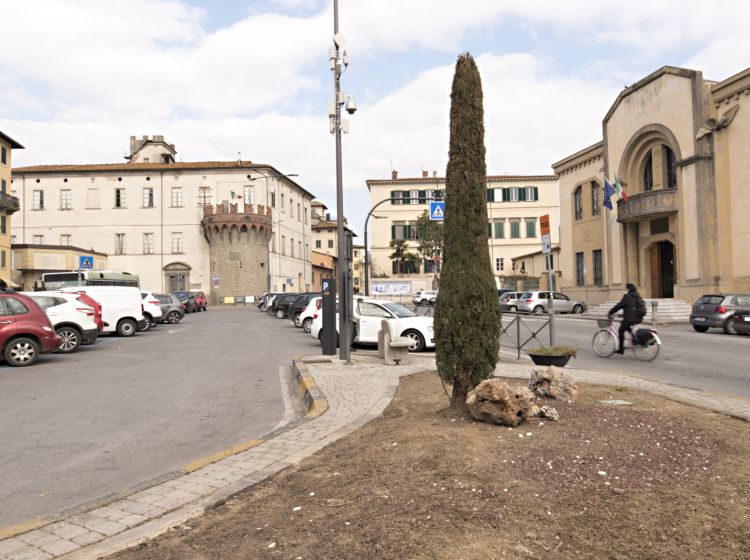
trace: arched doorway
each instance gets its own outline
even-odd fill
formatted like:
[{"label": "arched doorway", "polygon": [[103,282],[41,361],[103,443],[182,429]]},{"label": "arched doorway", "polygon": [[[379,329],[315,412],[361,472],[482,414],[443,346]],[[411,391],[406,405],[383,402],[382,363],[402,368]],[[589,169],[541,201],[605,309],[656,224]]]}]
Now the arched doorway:
[{"label": "arched doorway", "polygon": [[189,290],[190,283],[189,278],[191,267],[185,263],[179,262],[175,262],[167,265],[163,269],[165,277],[166,292],[185,291]]},{"label": "arched doorway", "polygon": [[676,279],[674,245],[669,241],[661,241],[653,244],[650,251],[651,298],[674,298],[674,287]]}]

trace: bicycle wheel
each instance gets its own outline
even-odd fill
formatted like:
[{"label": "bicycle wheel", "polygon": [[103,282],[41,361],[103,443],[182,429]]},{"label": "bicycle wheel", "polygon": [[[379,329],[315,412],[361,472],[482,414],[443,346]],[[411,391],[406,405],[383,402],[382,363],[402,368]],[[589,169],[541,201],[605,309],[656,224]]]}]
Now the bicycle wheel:
[{"label": "bicycle wheel", "polygon": [[638,359],[645,362],[653,361],[659,355],[661,344],[660,340],[657,335],[652,335],[652,337],[646,345],[639,345],[633,348],[633,352]]},{"label": "bicycle wheel", "polygon": [[607,358],[613,354],[617,348],[618,340],[607,330],[602,329],[595,333],[592,342],[592,347],[595,354],[600,357]]}]

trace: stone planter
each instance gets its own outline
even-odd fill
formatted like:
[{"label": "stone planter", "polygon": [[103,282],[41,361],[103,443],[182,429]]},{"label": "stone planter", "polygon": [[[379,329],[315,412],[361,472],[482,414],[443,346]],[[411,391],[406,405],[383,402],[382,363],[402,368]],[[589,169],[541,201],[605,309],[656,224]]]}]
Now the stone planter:
[{"label": "stone planter", "polygon": [[534,364],[542,366],[549,366],[564,367],[569,361],[571,356],[567,355],[556,356],[550,355],[543,355],[529,354],[530,357],[534,363]]}]

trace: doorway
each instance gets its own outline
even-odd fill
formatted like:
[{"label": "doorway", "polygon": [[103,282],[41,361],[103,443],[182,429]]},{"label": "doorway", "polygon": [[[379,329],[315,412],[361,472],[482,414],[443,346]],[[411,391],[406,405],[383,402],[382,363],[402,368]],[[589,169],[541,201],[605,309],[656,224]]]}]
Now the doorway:
[{"label": "doorway", "polygon": [[190,287],[190,275],[191,267],[185,263],[175,262],[169,264],[164,267],[164,273],[165,287],[169,292],[182,291],[188,291]]},{"label": "doorway", "polygon": [[663,241],[655,244],[652,248],[650,254],[651,290],[653,298],[674,298],[675,273],[674,246],[670,241]]}]

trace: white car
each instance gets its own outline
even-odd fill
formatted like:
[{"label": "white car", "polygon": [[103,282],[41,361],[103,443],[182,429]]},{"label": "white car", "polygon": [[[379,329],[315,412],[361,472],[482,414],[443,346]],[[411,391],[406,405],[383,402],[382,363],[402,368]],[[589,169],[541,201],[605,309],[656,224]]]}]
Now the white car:
[{"label": "white car", "polygon": [[61,288],[60,292],[81,292],[85,293],[97,301],[102,307],[102,319],[104,323],[103,332],[108,333],[116,332],[120,336],[127,337],[135,335],[137,331],[145,329],[145,320],[143,316],[143,304],[139,289],[134,287],[118,286],[81,286]]},{"label": "white car", "polygon": [[[433,318],[416,315],[399,304],[385,300],[359,299],[354,302],[354,319],[358,323],[357,334],[354,343],[377,344],[378,340],[378,334],[383,319],[392,319],[394,323],[394,331],[399,336],[411,338],[413,343],[409,350],[413,352],[418,352],[435,346],[433,325]],[[314,314],[310,334],[319,340],[321,339],[322,323],[322,310]],[[338,330],[338,313],[337,315],[337,332]]]},{"label": "white car", "polygon": [[81,344],[89,344],[94,343],[98,335],[98,329],[95,319],[95,312],[93,308],[79,299],[78,294],[48,291],[38,292],[21,292],[37,303],[46,313],[56,332],[62,338],[58,351],[62,353],[71,353],[77,351]]},{"label": "white car", "polygon": [[143,316],[147,323],[143,331],[146,331],[161,322],[162,316],[161,303],[157,297],[151,292],[141,292],[143,311]]},{"label": "white car", "polygon": [[311,299],[307,306],[299,316],[299,322],[304,331],[310,334],[314,316],[316,313],[320,313],[322,302],[322,296],[318,296]]},{"label": "white car", "polygon": [[438,290],[431,290],[429,291],[419,291],[413,296],[412,301],[415,305],[434,305],[436,301],[438,294]]}]

